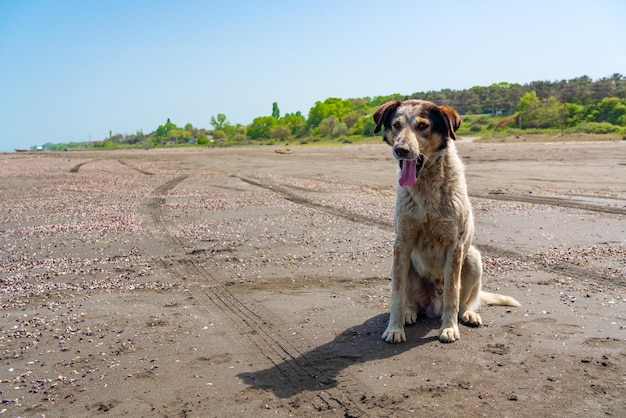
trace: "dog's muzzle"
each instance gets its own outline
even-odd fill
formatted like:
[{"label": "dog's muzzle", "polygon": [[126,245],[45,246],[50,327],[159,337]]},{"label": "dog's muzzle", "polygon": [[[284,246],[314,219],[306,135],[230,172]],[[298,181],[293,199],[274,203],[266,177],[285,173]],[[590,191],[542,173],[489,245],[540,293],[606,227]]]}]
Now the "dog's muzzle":
[{"label": "dog's muzzle", "polygon": [[412,159],[411,156],[411,151],[407,148],[399,146],[395,146],[393,149],[393,153],[395,158],[399,160],[408,159]]}]

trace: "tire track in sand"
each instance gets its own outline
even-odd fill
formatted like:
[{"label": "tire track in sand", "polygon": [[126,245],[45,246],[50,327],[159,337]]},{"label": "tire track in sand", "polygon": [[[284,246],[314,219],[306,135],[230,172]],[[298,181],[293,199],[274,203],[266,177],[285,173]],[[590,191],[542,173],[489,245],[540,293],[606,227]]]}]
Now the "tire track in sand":
[{"label": "tire track in sand", "polygon": [[[312,407],[317,411],[343,411],[343,416],[352,417],[362,417],[368,414],[357,405],[366,389],[354,379],[338,388],[334,386],[335,381],[317,366],[314,360],[308,358],[302,342],[296,340],[288,334],[289,330],[270,312],[265,312],[262,308],[241,300],[226,288],[220,280],[193,258],[185,257],[164,266],[177,278],[194,278],[187,281],[189,294],[198,305],[211,314],[218,314],[229,319],[238,334],[245,335],[248,342],[255,347],[260,356],[269,361],[282,378],[289,389],[316,387],[320,389],[311,401]],[[164,206],[167,194],[188,177],[179,176],[156,187],[146,201],[145,207],[154,225],[166,240],[166,247],[181,250],[185,245],[179,238],[168,233]]]},{"label": "tire track in sand", "polygon": [[[584,210],[610,214],[626,215],[626,205],[622,207],[588,203],[577,200],[573,197],[569,198],[566,197],[544,196],[518,195],[502,193],[488,194],[472,194],[470,197],[492,200],[529,203],[554,206]],[[622,199],[614,199],[616,203],[620,202],[625,203]]]},{"label": "tire track in sand", "polygon": [[377,219],[371,217],[348,211],[342,212],[338,211],[335,207],[318,203],[290,191],[285,186],[274,183],[265,183],[244,177],[233,175],[236,178],[248,184],[269,190],[280,195],[288,201],[311,208],[324,211],[331,214],[348,220],[354,222],[370,226],[374,226],[387,231],[393,231],[393,224]]},{"label": "tire track in sand", "polygon": [[[252,179],[240,176],[233,176],[248,184],[263,188],[278,194],[291,202],[315,209],[322,210],[335,216],[368,226],[374,226],[386,231],[393,231],[394,227],[392,222],[376,219],[346,210],[339,211],[333,206],[321,204],[288,190],[289,186]],[[590,269],[567,263],[563,263],[556,265],[549,265],[522,254],[488,245],[477,245],[481,252],[490,257],[504,257],[531,265],[537,269],[559,276],[569,276],[584,281],[588,280],[609,283],[615,285],[615,282],[599,273]],[[521,202],[555,206],[573,209],[585,210],[610,214],[626,214],[626,210],[616,206],[599,205],[581,202],[572,199],[543,196],[529,196],[498,194],[489,194],[487,195],[473,195],[469,197],[491,200],[497,200]]]},{"label": "tire track in sand", "polygon": [[92,160],[91,160],[80,163],[72,167],[69,172],[72,173],[78,173],[81,167],[86,164],[96,161],[99,161],[96,159]]}]

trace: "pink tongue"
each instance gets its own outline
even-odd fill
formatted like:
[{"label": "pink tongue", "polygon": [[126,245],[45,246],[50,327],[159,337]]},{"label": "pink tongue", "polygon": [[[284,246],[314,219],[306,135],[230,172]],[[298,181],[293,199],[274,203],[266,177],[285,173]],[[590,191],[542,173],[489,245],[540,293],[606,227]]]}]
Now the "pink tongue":
[{"label": "pink tongue", "polygon": [[399,185],[403,187],[406,186],[411,186],[415,184],[417,179],[416,178],[416,170],[417,160],[402,160],[402,167],[401,174],[399,180]]}]

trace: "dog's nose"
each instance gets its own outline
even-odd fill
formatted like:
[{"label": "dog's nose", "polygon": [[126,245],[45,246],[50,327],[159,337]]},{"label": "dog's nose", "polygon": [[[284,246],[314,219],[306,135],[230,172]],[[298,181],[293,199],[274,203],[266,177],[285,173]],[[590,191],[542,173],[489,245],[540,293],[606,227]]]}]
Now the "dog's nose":
[{"label": "dog's nose", "polygon": [[410,153],[410,152],[407,148],[399,147],[395,147],[394,150],[394,152],[397,158],[399,159],[403,159],[407,157]]}]

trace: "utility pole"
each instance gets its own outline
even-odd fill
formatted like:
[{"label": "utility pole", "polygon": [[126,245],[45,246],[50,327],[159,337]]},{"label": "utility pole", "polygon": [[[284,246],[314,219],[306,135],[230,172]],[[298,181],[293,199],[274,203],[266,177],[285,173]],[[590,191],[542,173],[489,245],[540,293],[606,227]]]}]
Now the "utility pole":
[{"label": "utility pole", "polygon": [[565,113],[566,114],[567,94],[567,87],[566,85],[564,89],[563,102],[563,106],[561,122],[561,137],[565,136],[564,135]]}]

